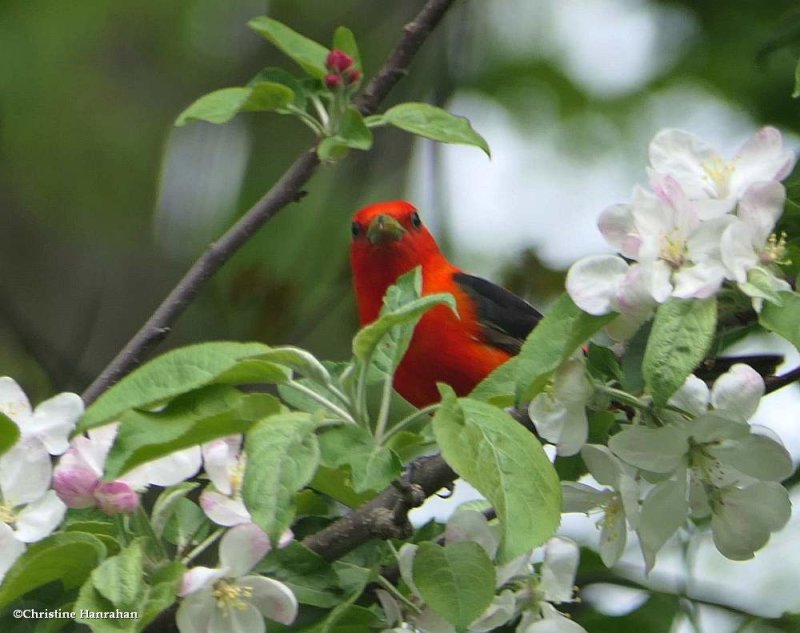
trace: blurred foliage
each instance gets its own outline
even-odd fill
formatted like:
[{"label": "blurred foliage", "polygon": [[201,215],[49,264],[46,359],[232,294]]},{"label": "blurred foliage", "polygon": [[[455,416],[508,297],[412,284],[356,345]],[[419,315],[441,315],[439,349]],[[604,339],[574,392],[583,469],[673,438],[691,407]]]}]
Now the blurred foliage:
[{"label": "blurred foliage", "polygon": [[[42,0],[7,0],[0,8],[0,142],[0,271],[0,374],[13,374],[36,400],[57,389],[81,390],[135,331],[204,246],[267,190],[312,137],[299,123],[280,117],[248,115],[216,132],[202,122],[173,131],[174,117],[201,93],[243,83],[265,66],[286,64],[285,58],[245,26],[248,18],[267,13],[318,40],[328,41],[337,24],[346,23],[358,36],[367,77],[379,68],[405,23],[423,2],[385,3],[355,0],[332,3],[322,0],[189,0],[146,4],[132,0],[55,3]],[[649,6],[672,15],[657,38],[673,54],[641,85],[608,96],[593,92],[573,77],[552,45],[513,56],[486,39],[490,24],[514,26],[516,2],[460,0],[389,101],[416,100],[442,105],[455,94],[481,94],[504,107],[522,128],[544,135],[556,119],[565,151],[590,155],[618,144],[635,157],[644,151],[635,133],[642,106],[671,87],[695,85],[735,105],[758,124],[768,122],[798,134],[797,102],[791,99],[798,50],[796,2],[741,0],[734,10],[721,0],[654,0]],[[405,196],[413,139],[399,132],[380,130],[373,151],[319,170],[303,200],[282,212],[225,267],[176,326],[164,347],[199,340],[230,338],[302,345],[322,357],[343,358],[356,322],[348,275],[349,214],[370,201]],[[499,279],[535,302],[545,303],[560,283],[560,273],[545,270],[532,249],[498,258]],[[447,199],[433,187],[436,208],[423,209],[454,259],[469,269],[472,259],[449,238]],[[213,197],[214,175],[224,173],[232,193]],[[603,118],[605,133],[587,123],[587,117]],[[203,199],[219,200],[219,208],[201,209]],[[543,25],[530,24],[532,38],[543,32]],[[676,20],[693,28],[675,29]],[[435,185],[441,171],[428,176]],[[175,214],[164,221],[164,208]]]}]

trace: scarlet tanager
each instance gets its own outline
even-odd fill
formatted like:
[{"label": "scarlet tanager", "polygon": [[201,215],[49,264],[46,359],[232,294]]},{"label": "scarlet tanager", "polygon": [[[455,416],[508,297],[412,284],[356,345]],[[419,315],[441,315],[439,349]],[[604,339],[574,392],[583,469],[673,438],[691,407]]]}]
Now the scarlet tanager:
[{"label": "scarlet tanager", "polygon": [[466,395],[495,368],[519,352],[522,343],[541,318],[541,314],[527,302],[507,290],[481,278],[467,274],[448,261],[423,223],[416,208],[406,201],[377,202],[360,210],[353,216],[351,260],[360,320],[362,327],[378,318],[386,290],[403,274],[420,265],[422,272],[422,295],[449,292],[456,300],[458,315],[445,305],[435,306],[422,317],[415,330],[410,345],[395,374],[394,387],[403,397],[418,408],[439,401],[437,382],[448,383],[458,395]]}]

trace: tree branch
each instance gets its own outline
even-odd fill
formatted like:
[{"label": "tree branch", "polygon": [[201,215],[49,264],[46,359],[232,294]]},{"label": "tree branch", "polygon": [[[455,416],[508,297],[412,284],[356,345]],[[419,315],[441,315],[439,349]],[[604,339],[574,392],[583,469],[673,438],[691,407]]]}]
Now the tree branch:
[{"label": "tree branch", "polygon": [[[312,176],[319,164],[315,145],[298,157],[275,185],[259,200],[216,242],[212,243],[192,266],[142,327],[82,394],[85,403],[89,405],[106,389],[137,365],[147,353],[168,335],[174,323],[198,294],[204,285],[254,233],[287,205],[298,198],[304,185]],[[454,0],[428,0],[414,20],[404,27],[402,37],[382,68],[371,80],[356,102],[363,115],[372,114],[395,85],[406,73],[411,62],[428,36],[445,14]]]},{"label": "tree branch", "polygon": [[336,560],[358,546],[374,538],[407,538],[410,534],[407,512],[415,505],[420,505],[421,501],[449,485],[457,478],[457,474],[448,466],[440,455],[416,459],[412,464],[410,480],[406,486],[398,485],[390,486],[366,504],[334,522],[322,530],[305,538],[301,543],[328,561]]},{"label": "tree branch", "polygon": [[800,380],[800,366],[799,366],[782,375],[768,376],[764,377],[765,387],[765,393],[771,393],[788,385],[799,380]]}]

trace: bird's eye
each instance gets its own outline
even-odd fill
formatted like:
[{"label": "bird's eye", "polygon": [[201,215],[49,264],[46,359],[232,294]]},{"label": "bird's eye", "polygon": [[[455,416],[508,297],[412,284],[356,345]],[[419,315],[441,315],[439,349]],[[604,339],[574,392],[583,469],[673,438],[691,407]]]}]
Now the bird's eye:
[{"label": "bird's eye", "polygon": [[353,238],[354,238],[358,237],[361,231],[360,223],[356,222],[352,222],[351,227],[351,231]]},{"label": "bird's eye", "polygon": [[411,220],[412,224],[415,228],[419,228],[422,226],[422,222],[417,212],[414,212],[411,216]]}]

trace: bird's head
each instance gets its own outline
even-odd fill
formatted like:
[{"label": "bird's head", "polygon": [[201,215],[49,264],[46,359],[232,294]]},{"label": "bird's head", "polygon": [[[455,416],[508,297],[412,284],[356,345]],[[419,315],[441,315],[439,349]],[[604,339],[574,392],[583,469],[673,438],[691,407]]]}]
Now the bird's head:
[{"label": "bird's head", "polygon": [[353,242],[352,251],[354,258],[401,262],[409,268],[423,264],[430,255],[440,253],[435,240],[423,224],[416,208],[406,201],[390,201],[372,204],[359,210],[353,217],[351,229]]}]

